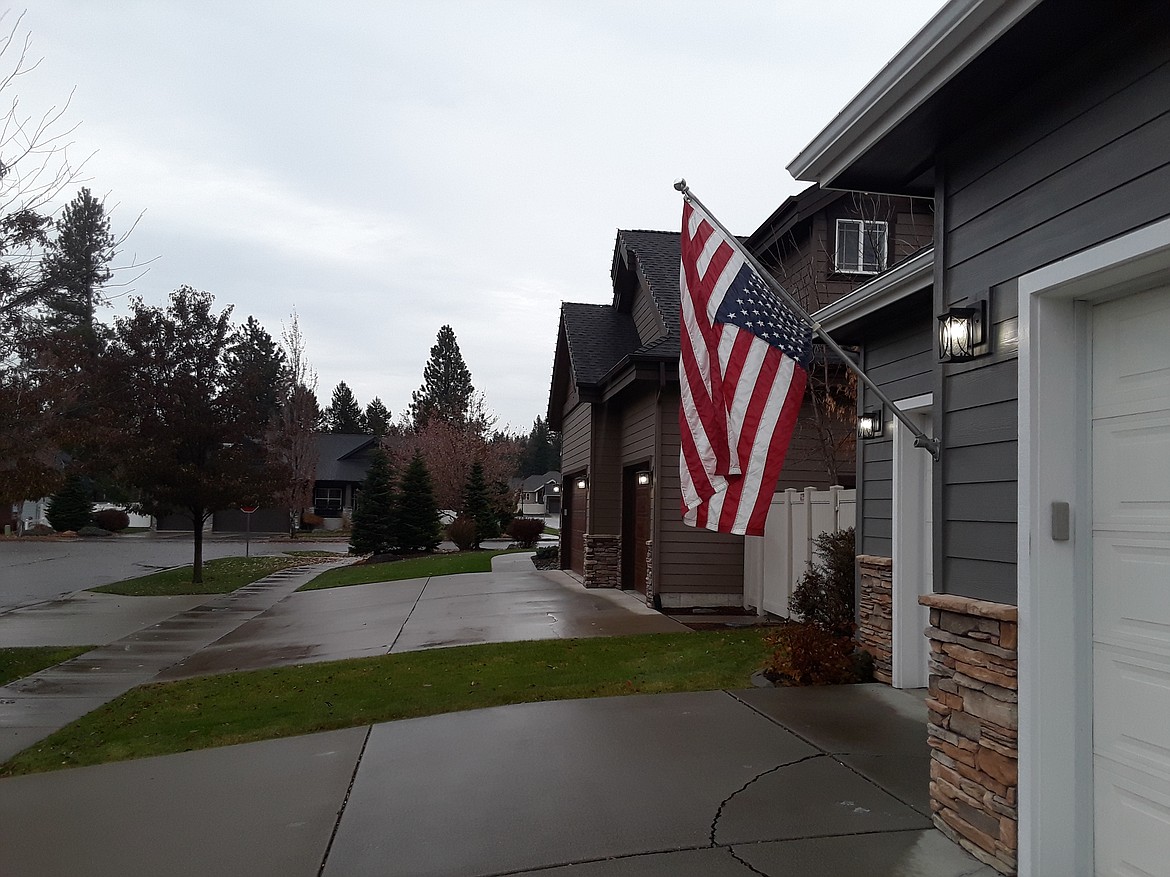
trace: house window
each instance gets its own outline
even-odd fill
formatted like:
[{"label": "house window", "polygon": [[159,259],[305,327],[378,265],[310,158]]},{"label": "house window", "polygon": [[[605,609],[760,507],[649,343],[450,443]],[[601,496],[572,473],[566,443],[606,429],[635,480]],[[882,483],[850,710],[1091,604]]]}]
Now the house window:
[{"label": "house window", "polygon": [[317,487],[315,491],[314,506],[316,513],[320,515],[329,512],[341,512],[344,489],[331,487]]},{"label": "house window", "polygon": [[835,270],[839,272],[872,274],[881,272],[886,269],[887,236],[887,222],[877,221],[837,219]]}]

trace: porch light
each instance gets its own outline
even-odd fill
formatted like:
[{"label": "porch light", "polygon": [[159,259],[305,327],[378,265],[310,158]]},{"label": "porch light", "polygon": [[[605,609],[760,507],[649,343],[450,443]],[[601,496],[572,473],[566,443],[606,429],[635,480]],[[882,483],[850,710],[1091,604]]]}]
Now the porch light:
[{"label": "porch light", "polygon": [[559,494],[561,489],[559,484],[554,484],[552,487],[552,493],[557,494]]},{"label": "porch light", "polygon": [[575,484],[577,489],[582,490],[587,489],[588,481],[586,476],[579,476],[576,480]]},{"label": "porch light", "polygon": [[859,439],[866,440],[882,437],[884,430],[884,409],[880,407],[876,410],[867,411],[858,417],[857,426],[857,434]]},{"label": "porch light", "polygon": [[975,348],[984,343],[985,302],[977,302],[975,307],[952,307],[944,314],[939,316],[938,353],[941,362],[962,362],[974,359],[976,355]]},{"label": "porch light", "polygon": [[640,486],[647,486],[651,484],[652,480],[652,476],[651,472],[647,470],[636,472],[636,483]]}]

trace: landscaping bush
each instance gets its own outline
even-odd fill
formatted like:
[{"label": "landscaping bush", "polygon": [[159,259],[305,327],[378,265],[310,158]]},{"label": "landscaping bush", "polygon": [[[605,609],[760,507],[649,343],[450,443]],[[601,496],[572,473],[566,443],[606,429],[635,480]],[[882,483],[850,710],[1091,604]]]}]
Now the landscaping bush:
[{"label": "landscaping bush", "polygon": [[120,509],[103,509],[94,513],[92,517],[93,522],[96,526],[112,532],[120,532],[128,527],[130,521],[128,513]]},{"label": "landscaping bush", "polygon": [[521,548],[530,548],[534,546],[544,530],[544,520],[532,518],[515,518],[508,524],[507,533]]},{"label": "landscaping bush", "polygon": [[93,513],[93,507],[88,488],[84,481],[79,476],[70,476],[59,491],[50,498],[46,513],[49,524],[58,532],[77,530],[90,523]]},{"label": "landscaping bush", "polygon": [[53,528],[44,524],[37,523],[24,531],[24,536],[49,536],[55,534]]},{"label": "landscaping bush", "polygon": [[447,526],[447,537],[461,550],[468,550],[478,547],[476,535],[477,531],[476,522],[470,518],[460,517]]},{"label": "landscaping bush", "polygon": [[96,537],[109,536],[113,535],[111,531],[98,526],[91,525],[87,525],[77,529],[77,535],[84,537]]},{"label": "landscaping bush", "polygon": [[311,531],[324,525],[324,518],[315,514],[306,512],[301,515],[301,530]]},{"label": "landscaping bush", "polygon": [[765,639],[771,650],[763,669],[766,676],[775,683],[787,686],[846,684],[865,681],[862,672],[864,661],[855,655],[855,645],[851,637],[836,635],[813,623],[793,623],[778,628]]},{"label": "landscaping bush", "polygon": [[533,564],[537,569],[546,570],[552,570],[559,569],[559,545],[549,545],[536,548],[533,560]]},{"label": "landscaping bush", "polygon": [[854,529],[819,534],[814,541],[820,562],[811,566],[795,587],[790,606],[806,622],[815,625],[831,635],[850,637],[855,629],[855,601],[854,597],[855,575]]}]

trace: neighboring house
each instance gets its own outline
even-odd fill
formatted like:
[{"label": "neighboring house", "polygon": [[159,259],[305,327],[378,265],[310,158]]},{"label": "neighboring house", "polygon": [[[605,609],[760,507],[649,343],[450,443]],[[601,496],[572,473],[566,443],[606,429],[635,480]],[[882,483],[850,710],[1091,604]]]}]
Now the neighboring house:
[{"label": "neighboring house", "polygon": [[549,471],[540,475],[533,475],[520,479],[514,479],[515,484],[510,485],[517,495],[517,514],[524,516],[539,516],[559,515],[561,510],[561,473],[557,471]]},{"label": "neighboring house", "polygon": [[340,529],[352,516],[378,440],[373,435],[359,434],[317,433],[318,458],[312,505],[313,513],[325,519],[324,529]]},{"label": "neighboring house", "polygon": [[[1170,3],[1148,0],[1109,4],[1071,0],[954,0],[940,12],[789,166],[794,175],[830,187],[935,196],[936,229],[934,253],[825,310],[819,316],[841,337],[862,343],[871,373],[943,441],[938,463],[907,447],[903,429],[885,411],[883,436],[860,444],[862,613],[893,601],[893,678],[920,673],[911,643],[916,589],[929,608],[931,790],[936,825],[998,870],[1026,874],[1165,874],[1170,852],[1170,343]],[[973,315],[982,325],[963,356],[961,322]],[[938,349],[944,324],[951,350]]]}]

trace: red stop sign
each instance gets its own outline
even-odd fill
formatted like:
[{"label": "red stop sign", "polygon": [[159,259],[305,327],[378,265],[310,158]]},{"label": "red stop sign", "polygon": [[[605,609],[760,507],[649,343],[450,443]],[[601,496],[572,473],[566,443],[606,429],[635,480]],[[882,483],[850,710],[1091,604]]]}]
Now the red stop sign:
[{"label": "red stop sign", "polygon": [[254,506],[241,506],[240,510],[242,513],[250,515],[256,511],[258,507],[253,505]]}]

